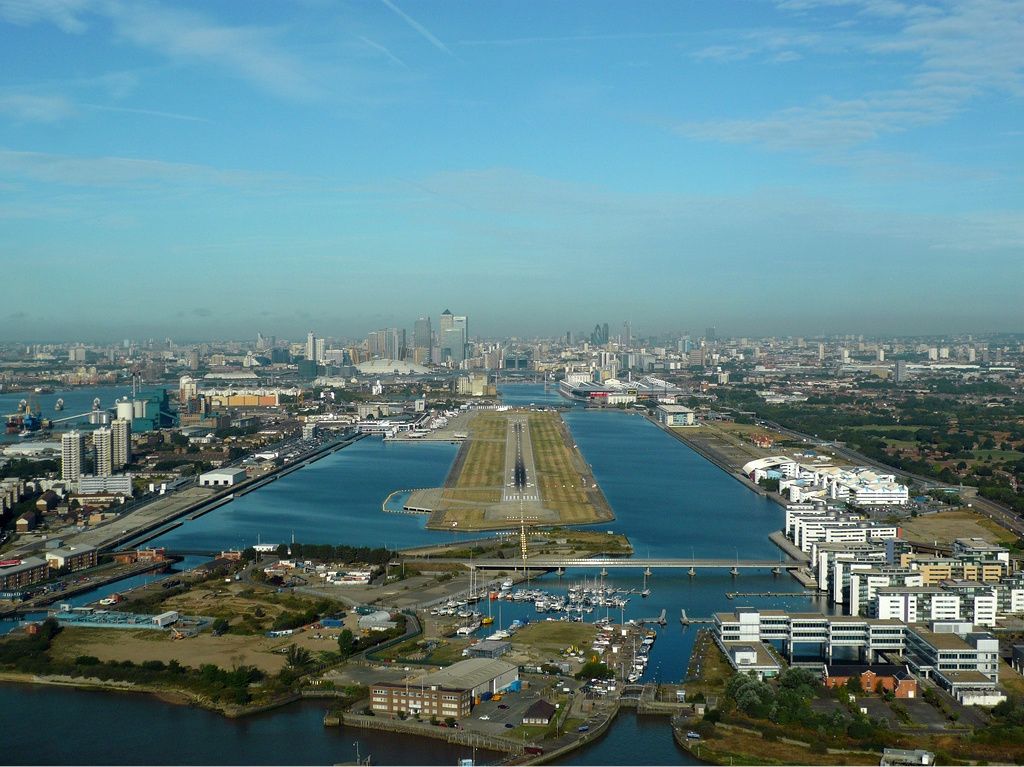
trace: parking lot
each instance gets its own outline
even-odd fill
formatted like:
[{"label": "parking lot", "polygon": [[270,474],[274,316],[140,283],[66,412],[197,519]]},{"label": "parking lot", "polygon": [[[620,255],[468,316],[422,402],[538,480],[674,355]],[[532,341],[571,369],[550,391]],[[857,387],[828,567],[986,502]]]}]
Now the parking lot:
[{"label": "parking lot", "polygon": [[460,722],[464,729],[485,734],[498,735],[510,735],[515,728],[520,727],[526,710],[538,700],[542,698],[553,703],[566,699],[565,695],[555,690],[555,684],[544,684],[540,681],[531,680],[530,688],[514,693],[504,693],[500,701],[489,700],[483,701],[474,707],[472,714]]}]

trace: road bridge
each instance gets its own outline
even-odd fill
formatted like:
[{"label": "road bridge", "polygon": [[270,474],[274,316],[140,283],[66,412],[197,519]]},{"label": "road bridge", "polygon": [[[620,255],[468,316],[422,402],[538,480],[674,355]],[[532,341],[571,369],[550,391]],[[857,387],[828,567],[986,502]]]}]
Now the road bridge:
[{"label": "road bridge", "polygon": [[[528,558],[525,565],[529,569],[551,570],[580,568],[593,569],[712,569],[742,570],[747,569],[770,569],[791,570],[806,567],[806,563],[789,559],[772,560],[768,559],[706,558],[681,558],[637,557],[625,558],[603,557],[588,558],[578,557],[537,556]],[[469,560],[414,558],[405,560],[410,563],[457,562],[469,569],[489,569],[512,570],[523,566],[523,560],[517,559],[478,558]]]}]

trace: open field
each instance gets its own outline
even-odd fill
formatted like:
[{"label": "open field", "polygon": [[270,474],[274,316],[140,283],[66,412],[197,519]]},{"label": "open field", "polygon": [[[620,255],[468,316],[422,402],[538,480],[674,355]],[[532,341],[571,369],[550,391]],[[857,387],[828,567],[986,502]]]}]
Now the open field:
[{"label": "open field", "polygon": [[[454,463],[443,488],[416,489],[406,503],[409,509],[431,511],[427,526],[432,529],[489,530],[516,527],[522,517],[528,525],[585,524],[611,520],[614,516],[603,494],[596,485],[588,467],[573,443],[558,412],[509,411],[476,412],[466,426],[468,437]],[[509,475],[511,464],[507,454],[512,422],[528,421],[528,436],[523,448],[535,465],[535,476],[531,476],[519,499],[510,499]]]},{"label": "open field", "polygon": [[151,660],[169,661],[176,660],[186,666],[198,667],[204,664],[212,664],[229,669],[236,665],[253,665],[268,673],[275,673],[285,666],[284,654],[273,652],[294,643],[314,651],[337,649],[336,643],[312,640],[308,633],[285,638],[270,639],[265,637],[226,635],[218,637],[205,633],[190,639],[173,640],[169,633],[146,630],[136,631],[113,629],[67,628],[53,642],[54,657],[72,660],[81,655],[94,656],[103,662],[129,660],[137,664]]},{"label": "open field", "polygon": [[597,632],[594,625],[582,623],[559,621],[537,621],[526,626],[516,633],[512,641],[515,646],[547,652],[559,653],[571,645],[576,645],[582,647],[589,647]]},{"label": "open field", "polygon": [[996,543],[1014,543],[1018,537],[980,514],[969,510],[956,510],[908,519],[901,523],[906,539],[930,544],[934,541],[948,544],[959,537],[980,537]]}]

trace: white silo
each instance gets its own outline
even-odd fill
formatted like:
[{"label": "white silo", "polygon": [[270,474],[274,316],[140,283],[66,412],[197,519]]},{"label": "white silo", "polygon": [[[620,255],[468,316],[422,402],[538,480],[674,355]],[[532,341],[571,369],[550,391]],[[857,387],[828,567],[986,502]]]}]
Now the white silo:
[{"label": "white silo", "polygon": [[146,410],[147,400],[135,400],[133,404],[134,410],[134,418],[146,418]]},{"label": "white silo", "polygon": [[122,419],[130,421],[134,418],[134,412],[133,403],[127,399],[117,401],[116,406],[116,416],[118,419]]}]

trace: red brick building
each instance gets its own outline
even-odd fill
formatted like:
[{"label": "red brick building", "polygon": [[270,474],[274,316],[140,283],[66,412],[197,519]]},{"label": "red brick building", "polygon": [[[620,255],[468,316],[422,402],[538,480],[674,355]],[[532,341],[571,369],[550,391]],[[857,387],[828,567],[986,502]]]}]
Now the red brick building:
[{"label": "red brick building", "polygon": [[890,691],[898,698],[916,698],[918,694],[918,683],[906,666],[895,664],[879,664],[867,666],[853,665],[834,665],[826,665],[823,676],[823,682],[826,687],[833,688],[845,685],[853,678],[858,678],[862,689],[867,692],[880,692],[884,690]]}]

